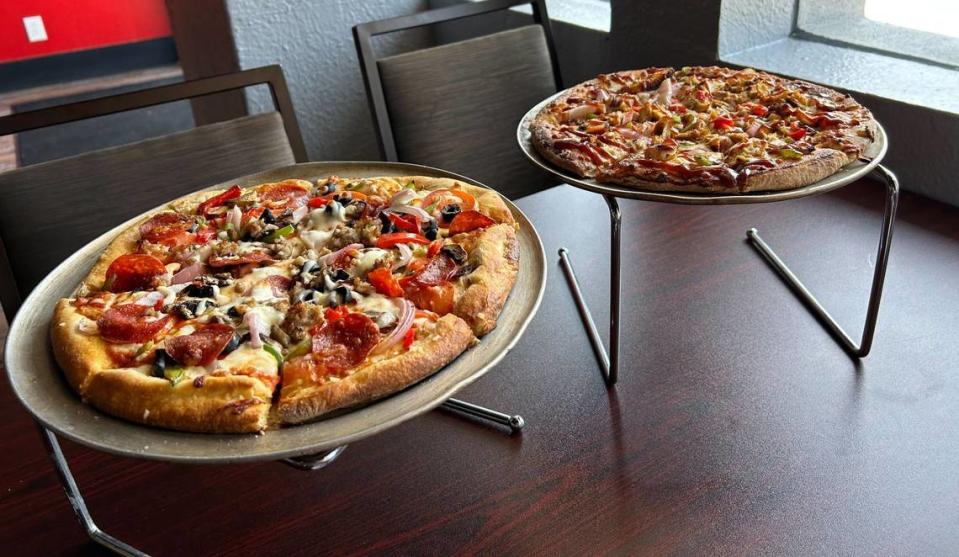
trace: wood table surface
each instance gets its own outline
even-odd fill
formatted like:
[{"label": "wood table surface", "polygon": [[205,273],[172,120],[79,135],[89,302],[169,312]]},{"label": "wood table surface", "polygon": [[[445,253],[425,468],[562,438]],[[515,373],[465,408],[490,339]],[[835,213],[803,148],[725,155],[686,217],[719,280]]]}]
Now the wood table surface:
[{"label": "wood table surface", "polygon": [[[525,416],[528,425],[518,436],[439,410],[350,446],[334,464],[319,472],[298,471],[278,463],[199,467],[119,458],[62,442],[95,519],[104,530],[152,554],[321,555],[325,554],[496,555],[670,554],[749,555],[788,554],[955,554],[959,543],[959,376],[955,373],[959,346],[959,210],[909,194],[903,195],[873,352],[859,363],[848,357],[745,241],[745,229],[754,225],[838,319],[857,336],[863,321],[881,217],[882,185],[864,181],[827,195],[782,203],[733,207],[694,207],[624,200],[623,363],[619,385],[606,390],[555,254],[566,245],[602,330],[608,317],[608,215],[602,197],[562,185],[518,201],[541,233],[551,265],[543,304],[522,340],[496,369],[461,393],[461,398]],[[0,550],[5,555],[100,554],[73,517],[32,423],[4,383],[0,392]]]}]

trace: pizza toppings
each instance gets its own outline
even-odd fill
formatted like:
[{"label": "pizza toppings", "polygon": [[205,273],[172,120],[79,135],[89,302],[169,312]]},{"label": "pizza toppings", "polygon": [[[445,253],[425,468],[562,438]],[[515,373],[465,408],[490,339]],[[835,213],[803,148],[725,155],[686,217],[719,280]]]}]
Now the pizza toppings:
[{"label": "pizza toppings", "polygon": [[242,193],[240,189],[236,184],[227,190],[208,199],[200,204],[196,211],[200,216],[209,217],[213,210],[221,206],[228,201],[240,197]]},{"label": "pizza toppings", "polygon": [[168,324],[170,316],[157,316],[156,312],[152,307],[138,304],[123,304],[108,309],[97,319],[97,324],[101,337],[108,342],[115,343],[141,343],[152,339]]},{"label": "pizza toppings", "polygon": [[[439,316],[452,312],[457,298],[470,283],[456,279],[471,270],[464,247],[448,238],[452,229],[482,229],[493,223],[464,187],[449,180],[451,187],[422,186],[416,178],[400,183],[392,179],[352,180],[333,178],[315,184],[293,180],[244,188],[236,186],[210,197],[189,213],[189,202],[174,204],[175,209],[160,212],[140,223],[135,251],[110,262],[104,291],[90,284],[70,306],[77,314],[71,334],[102,339],[109,344],[101,348],[113,367],[168,380],[177,390],[204,389],[190,396],[221,396],[221,377],[244,377],[256,380],[260,394],[274,391],[283,374],[279,405],[299,388],[339,383],[367,361],[384,362],[412,348],[418,340],[455,326],[458,351],[468,347],[470,323],[450,318],[438,324]],[[263,399],[245,396],[238,402],[271,406],[268,393]],[[163,424],[165,412],[152,412],[149,423],[177,428],[177,424]],[[481,198],[486,213],[494,197]],[[413,370],[421,378],[436,368]],[[456,240],[470,247],[472,235]]]},{"label": "pizza toppings", "polygon": [[187,335],[169,337],[165,339],[164,344],[167,354],[175,361],[186,366],[205,366],[213,362],[230,342],[234,335],[234,328],[230,325],[219,323],[210,323]]},{"label": "pizza toppings", "polygon": [[162,277],[166,275],[167,271],[162,261],[152,256],[144,254],[126,254],[120,256],[111,263],[107,270],[105,278],[104,289],[111,292],[119,292],[150,288],[157,285]]},{"label": "pizza toppings", "polygon": [[488,227],[497,223],[494,220],[477,211],[472,210],[459,213],[451,222],[449,228],[449,233],[452,237],[454,235]]},{"label": "pizza toppings", "polygon": [[[654,68],[603,75],[576,87],[547,106],[531,125],[535,147],[553,162],[587,177],[628,185],[665,184],[654,189],[678,189],[682,191],[743,191],[751,188],[751,177],[816,160],[820,173],[858,158],[873,138],[871,113],[846,95],[813,84],[785,79],[761,72],[714,67],[681,68]],[[802,183],[768,186],[768,179],[760,187],[798,187]],[[829,167],[823,165],[823,157],[817,151],[830,157]]]}]

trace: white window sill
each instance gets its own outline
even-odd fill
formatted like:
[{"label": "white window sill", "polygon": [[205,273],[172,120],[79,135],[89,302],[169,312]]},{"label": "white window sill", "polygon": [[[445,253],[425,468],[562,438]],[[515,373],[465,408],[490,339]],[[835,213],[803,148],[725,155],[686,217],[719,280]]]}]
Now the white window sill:
[{"label": "white window sill", "polygon": [[743,51],[722,55],[722,61],[795,77],[858,93],[864,93],[959,115],[959,71],[859,50],[787,37],[778,41]]}]

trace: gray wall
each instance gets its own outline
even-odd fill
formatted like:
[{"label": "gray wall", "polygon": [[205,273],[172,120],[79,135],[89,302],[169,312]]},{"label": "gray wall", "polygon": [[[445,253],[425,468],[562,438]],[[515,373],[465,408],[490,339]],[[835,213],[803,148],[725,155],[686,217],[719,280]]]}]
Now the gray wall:
[{"label": "gray wall", "polygon": [[[376,160],[380,158],[352,36],[352,26],[358,23],[414,13],[427,8],[427,0],[283,0],[266,2],[261,0],[226,0],[241,69],[246,69],[275,63],[282,64],[309,155],[312,160]],[[383,55],[430,46],[429,31],[412,31],[391,36],[376,43],[377,53]],[[272,106],[266,91],[253,90],[249,96],[252,113],[267,110]]]}]

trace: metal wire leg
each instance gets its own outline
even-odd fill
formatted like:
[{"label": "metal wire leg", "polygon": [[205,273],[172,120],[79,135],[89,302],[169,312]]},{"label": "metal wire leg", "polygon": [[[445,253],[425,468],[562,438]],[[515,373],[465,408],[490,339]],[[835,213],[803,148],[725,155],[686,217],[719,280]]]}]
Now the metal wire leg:
[{"label": "metal wire leg", "polygon": [[600,365],[602,375],[608,387],[617,383],[619,368],[620,329],[621,219],[621,212],[615,197],[604,195],[610,214],[611,253],[610,288],[610,349],[607,353],[590,311],[584,299],[569,257],[569,250],[563,246],[559,250],[560,261],[579,312],[595,354]]},{"label": "metal wire leg", "polygon": [[307,455],[282,459],[281,462],[299,470],[310,471],[314,471],[324,468],[330,464],[346,449],[348,445],[342,445],[328,451],[311,455]]},{"label": "metal wire leg", "polygon": [[38,423],[40,433],[67,497],[78,519],[92,540],[118,554],[130,557],[146,557],[147,554],[115,538],[99,529],[89,512],[61,449],[58,440],[54,434]]},{"label": "metal wire leg", "polygon": [[837,340],[850,355],[857,358],[865,357],[871,351],[888,259],[898,201],[899,185],[896,176],[882,165],[878,165],[873,172],[885,181],[887,192],[883,221],[882,234],[880,238],[876,263],[861,342],[857,344],[842,328],[798,278],[762,239],[755,228],[747,230],[747,236],[752,244],[821,323]]}]

